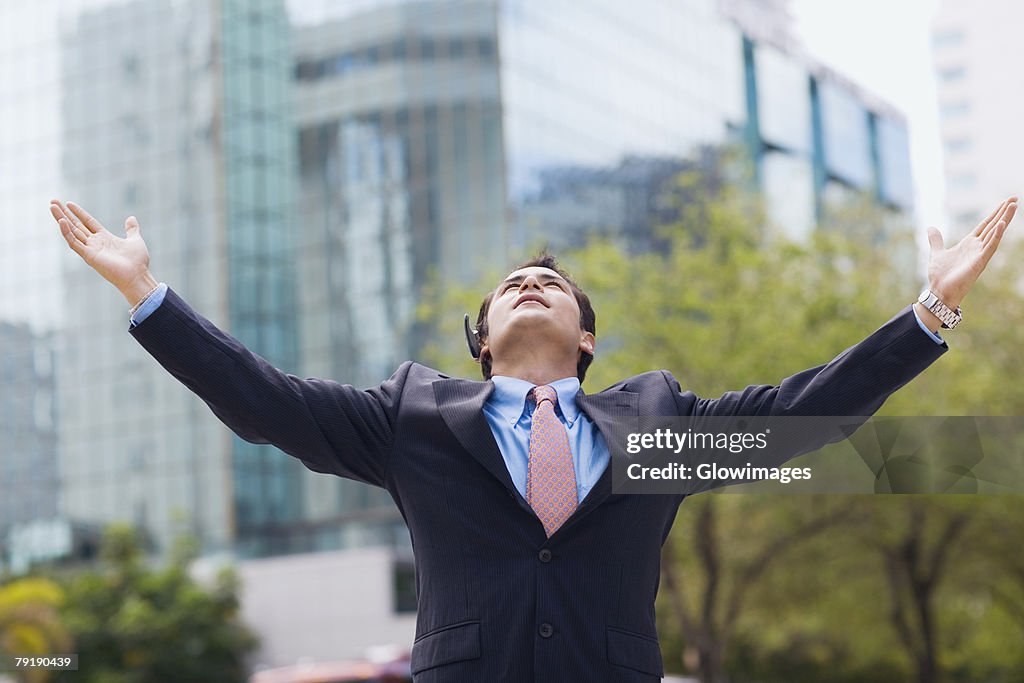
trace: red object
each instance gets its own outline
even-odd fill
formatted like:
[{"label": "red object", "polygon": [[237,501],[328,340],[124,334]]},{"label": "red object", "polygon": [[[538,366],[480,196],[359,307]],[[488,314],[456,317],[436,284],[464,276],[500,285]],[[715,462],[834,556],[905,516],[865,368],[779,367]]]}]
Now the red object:
[{"label": "red object", "polygon": [[341,661],[303,664],[260,671],[250,676],[249,683],[410,683],[412,680],[409,659],[381,663],[366,661]]}]

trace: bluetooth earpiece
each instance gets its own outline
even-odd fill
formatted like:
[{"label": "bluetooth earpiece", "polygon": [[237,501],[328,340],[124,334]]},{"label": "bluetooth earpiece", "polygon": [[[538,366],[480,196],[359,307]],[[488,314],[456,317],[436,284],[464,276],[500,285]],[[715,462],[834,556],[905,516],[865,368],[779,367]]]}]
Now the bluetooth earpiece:
[{"label": "bluetooth earpiece", "polygon": [[481,345],[478,331],[471,326],[469,314],[464,314],[464,326],[467,344],[471,355],[475,360],[479,360],[481,353]]}]

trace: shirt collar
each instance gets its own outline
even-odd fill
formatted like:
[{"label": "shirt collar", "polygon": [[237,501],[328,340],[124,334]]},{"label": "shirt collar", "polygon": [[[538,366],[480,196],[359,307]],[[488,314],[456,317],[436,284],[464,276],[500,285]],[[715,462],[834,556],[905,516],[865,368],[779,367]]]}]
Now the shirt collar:
[{"label": "shirt collar", "polygon": [[[489,400],[505,420],[514,426],[528,410],[527,395],[531,389],[537,385],[522,379],[504,376],[493,376],[491,379],[496,389]],[[567,377],[548,384],[556,391],[558,399],[558,407],[569,426],[575,423],[579,413],[575,398],[580,389],[578,377]]]}]

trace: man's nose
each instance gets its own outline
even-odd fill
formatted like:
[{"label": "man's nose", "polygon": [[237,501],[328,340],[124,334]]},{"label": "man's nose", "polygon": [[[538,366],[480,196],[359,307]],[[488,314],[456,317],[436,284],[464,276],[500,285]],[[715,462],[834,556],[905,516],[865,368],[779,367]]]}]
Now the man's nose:
[{"label": "man's nose", "polygon": [[543,291],[543,288],[540,284],[538,279],[534,276],[530,275],[525,278],[521,284],[519,291],[522,292],[531,288],[535,288]]}]

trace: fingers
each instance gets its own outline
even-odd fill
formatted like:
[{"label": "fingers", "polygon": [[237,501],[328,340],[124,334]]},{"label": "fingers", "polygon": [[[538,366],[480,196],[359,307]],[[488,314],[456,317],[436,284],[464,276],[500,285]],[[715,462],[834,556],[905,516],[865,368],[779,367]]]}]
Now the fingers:
[{"label": "fingers", "polygon": [[84,257],[84,252],[86,247],[84,235],[78,235],[75,231],[79,229],[73,226],[66,218],[59,217],[57,221],[61,231],[62,235],[70,248],[78,254]]},{"label": "fingers", "polygon": [[1001,204],[999,209],[994,218],[990,219],[986,225],[982,226],[980,230],[976,229],[976,235],[982,238],[983,241],[993,232],[1000,221],[1004,221],[1007,225],[1016,209],[1016,205],[1017,197],[1013,196],[1008,198]]},{"label": "fingers", "polygon": [[997,241],[1007,229],[1007,222],[1004,220],[1000,220],[986,235],[981,241],[982,246],[986,248]]},{"label": "fingers", "polygon": [[51,214],[57,222],[63,236],[71,249],[84,258],[86,249],[88,243],[88,239],[91,234],[86,232],[68,217],[57,200],[52,200],[50,207]]},{"label": "fingers", "polygon": [[929,227],[927,233],[929,244],[932,251],[942,250],[944,247],[944,242],[940,231],[934,227]]},{"label": "fingers", "polygon": [[1002,210],[1009,200],[1004,200],[998,207],[983,220],[982,220],[972,232],[973,236],[979,236],[982,232],[989,224]]},{"label": "fingers", "polygon": [[54,218],[59,224],[60,219],[65,219],[67,218],[58,200],[53,199],[55,200],[51,200],[50,207],[50,211]]},{"label": "fingers", "polygon": [[59,204],[50,204],[51,213],[61,228],[63,234],[79,240],[83,245],[87,243],[89,233],[87,233],[63,210]]},{"label": "fingers", "polygon": [[1003,228],[1007,227],[1012,220],[1015,215],[1018,206],[1015,196],[1011,201],[1003,218],[1006,224]]},{"label": "fingers", "polygon": [[1017,203],[1010,203],[1003,218],[996,225],[982,240],[984,251],[990,251],[994,252],[1014,215],[1017,207]]},{"label": "fingers", "polygon": [[130,236],[132,233],[132,231],[139,231],[140,227],[137,218],[133,215],[127,218],[125,222],[125,226],[126,236]]},{"label": "fingers", "polygon": [[79,218],[70,210],[66,204],[56,199],[50,201],[59,208],[64,218],[73,226],[77,228],[88,236],[93,231],[89,231]]},{"label": "fingers", "polygon": [[1017,207],[1016,201],[1016,197],[1011,197],[1007,202],[999,216],[986,227],[979,236],[982,240],[983,244],[986,244],[1000,228],[1004,230],[1014,215]]},{"label": "fingers", "polygon": [[80,221],[83,226],[90,232],[95,233],[103,232],[105,230],[98,220],[93,217],[83,208],[72,202],[68,202],[67,206]]}]

